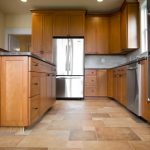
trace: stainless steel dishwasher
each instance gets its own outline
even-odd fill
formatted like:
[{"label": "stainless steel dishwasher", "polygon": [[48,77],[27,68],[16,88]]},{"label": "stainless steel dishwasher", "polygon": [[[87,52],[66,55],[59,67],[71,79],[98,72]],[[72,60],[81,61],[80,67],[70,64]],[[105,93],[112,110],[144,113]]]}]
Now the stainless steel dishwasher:
[{"label": "stainless steel dishwasher", "polygon": [[139,66],[138,62],[134,62],[136,63],[133,63],[129,65],[128,64],[127,80],[127,97],[128,101],[127,108],[132,112],[139,116],[140,116],[140,99],[139,95],[140,95],[139,91],[140,79],[140,64]]}]

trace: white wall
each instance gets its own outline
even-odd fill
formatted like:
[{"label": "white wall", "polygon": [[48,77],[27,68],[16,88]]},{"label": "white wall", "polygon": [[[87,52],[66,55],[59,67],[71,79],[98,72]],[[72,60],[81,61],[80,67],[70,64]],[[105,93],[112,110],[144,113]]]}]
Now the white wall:
[{"label": "white wall", "polygon": [[8,38],[9,34],[31,34],[32,30],[31,32],[32,22],[32,17],[31,13],[29,14],[6,14],[5,17],[5,49],[8,49]]},{"label": "white wall", "polygon": [[4,14],[0,12],[0,48],[3,48],[4,50],[4,46],[5,32],[5,27]]},{"label": "white wall", "polygon": [[32,18],[31,14],[8,14],[6,15],[5,16],[5,28],[31,28],[31,22]]}]

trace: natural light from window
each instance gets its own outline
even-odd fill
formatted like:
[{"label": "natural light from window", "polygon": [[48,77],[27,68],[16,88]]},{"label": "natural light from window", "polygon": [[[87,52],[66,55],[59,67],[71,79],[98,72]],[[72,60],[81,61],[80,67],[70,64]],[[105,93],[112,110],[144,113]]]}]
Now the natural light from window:
[{"label": "natural light from window", "polygon": [[147,0],[141,0],[141,51],[142,53],[148,51],[148,32],[147,17]]}]

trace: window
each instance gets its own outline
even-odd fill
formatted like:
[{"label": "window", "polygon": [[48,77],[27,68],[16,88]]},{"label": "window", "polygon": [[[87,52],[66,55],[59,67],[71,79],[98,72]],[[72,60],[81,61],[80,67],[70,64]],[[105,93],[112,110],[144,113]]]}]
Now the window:
[{"label": "window", "polygon": [[11,34],[7,37],[9,37],[9,41],[8,45],[9,43],[8,47],[10,48],[7,48],[11,51],[21,51],[22,52],[31,51],[31,35],[27,35],[17,34]]},{"label": "window", "polygon": [[148,51],[148,32],[147,17],[147,0],[141,0],[141,51],[142,53]]}]

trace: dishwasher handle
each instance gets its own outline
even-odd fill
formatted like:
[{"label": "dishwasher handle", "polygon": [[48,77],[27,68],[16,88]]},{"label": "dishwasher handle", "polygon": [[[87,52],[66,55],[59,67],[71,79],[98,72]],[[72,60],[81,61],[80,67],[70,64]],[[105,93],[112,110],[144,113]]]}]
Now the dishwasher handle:
[{"label": "dishwasher handle", "polygon": [[136,70],[138,68],[136,67],[132,67],[130,68],[126,69],[128,70]]}]

